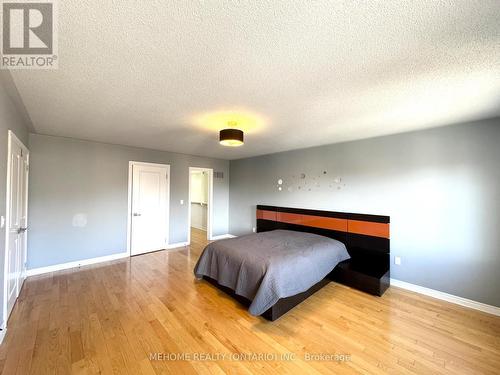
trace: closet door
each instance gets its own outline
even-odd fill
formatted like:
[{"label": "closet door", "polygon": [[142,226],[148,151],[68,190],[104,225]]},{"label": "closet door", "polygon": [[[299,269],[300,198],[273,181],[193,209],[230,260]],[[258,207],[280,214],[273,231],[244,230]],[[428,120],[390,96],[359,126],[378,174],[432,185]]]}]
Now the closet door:
[{"label": "closet door", "polygon": [[133,166],[131,225],[131,254],[135,255],[158,250],[165,249],[168,243],[168,216],[169,210],[168,203],[169,166],[165,165],[135,164]]}]

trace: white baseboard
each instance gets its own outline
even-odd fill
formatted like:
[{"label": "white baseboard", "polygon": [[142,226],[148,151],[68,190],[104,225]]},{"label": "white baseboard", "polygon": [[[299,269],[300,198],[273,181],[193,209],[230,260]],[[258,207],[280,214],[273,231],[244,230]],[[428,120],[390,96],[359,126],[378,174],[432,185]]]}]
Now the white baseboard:
[{"label": "white baseboard", "polygon": [[104,262],[115,260],[127,257],[130,255],[126,253],[121,253],[104,256],[76,261],[60,264],[43,267],[31,269],[27,270],[27,276],[33,276],[41,274],[53,272],[61,270],[99,263]]},{"label": "white baseboard", "polygon": [[212,236],[211,240],[217,240],[231,238],[235,238],[236,236],[229,234],[222,234],[224,235]]},{"label": "white baseboard", "polygon": [[[119,259],[129,257],[129,255],[126,251],[122,253],[119,253],[105,256],[87,259],[59,264],[43,267],[27,270],[27,276],[32,276],[73,268],[105,262]],[[186,242],[180,242],[178,243],[170,244],[165,247],[165,249],[173,249],[183,247],[189,244]]]},{"label": "white baseboard", "polygon": [[390,281],[391,286],[395,286],[418,293],[442,300],[477,310],[498,316],[500,316],[500,307],[489,305],[472,300],[457,296],[432,289],[413,284],[399,280],[391,278]]}]

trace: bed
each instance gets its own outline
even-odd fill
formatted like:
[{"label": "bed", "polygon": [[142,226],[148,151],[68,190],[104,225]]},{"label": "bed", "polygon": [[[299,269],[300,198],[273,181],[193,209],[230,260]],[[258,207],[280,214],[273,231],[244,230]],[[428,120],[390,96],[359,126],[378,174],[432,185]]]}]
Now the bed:
[{"label": "bed", "polygon": [[197,278],[208,277],[237,294],[252,301],[249,307],[250,314],[255,315],[263,314],[281,299],[293,296],[306,291],[326,277],[335,267],[339,262],[349,259],[350,257],[344,244],[334,239],[310,233],[285,230],[273,230],[234,238],[217,241],[207,245],[199,259],[194,271]]},{"label": "bed", "polygon": [[205,247],[195,267],[194,272],[197,279],[204,279],[232,296],[249,307],[249,314],[260,315],[269,320],[275,320],[324,286],[332,279],[371,293],[381,295],[388,285],[388,228],[389,218],[384,216],[367,215],[267,206],[257,206],[257,233],[213,242]]}]

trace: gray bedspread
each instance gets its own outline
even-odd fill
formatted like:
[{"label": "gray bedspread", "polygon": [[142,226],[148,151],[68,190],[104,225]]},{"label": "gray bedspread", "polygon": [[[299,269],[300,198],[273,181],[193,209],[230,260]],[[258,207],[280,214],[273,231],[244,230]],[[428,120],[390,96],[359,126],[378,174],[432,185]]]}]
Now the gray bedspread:
[{"label": "gray bedspread", "polygon": [[281,298],[292,296],[305,291],[328,275],[338,263],[350,257],[343,243],[323,236],[307,233],[283,230],[272,231],[221,240],[211,243],[205,247],[194,269],[195,277],[200,278],[207,276],[216,280],[220,284],[230,288],[236,293],[252,301],[248,311],[253,315],[259,315],[263,313],[273,305]]}]

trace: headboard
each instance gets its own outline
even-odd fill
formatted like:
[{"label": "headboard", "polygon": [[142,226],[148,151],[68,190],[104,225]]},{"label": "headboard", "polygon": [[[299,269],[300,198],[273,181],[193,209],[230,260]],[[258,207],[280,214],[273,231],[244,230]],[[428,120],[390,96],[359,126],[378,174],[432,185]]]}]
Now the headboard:
[{"label": "headboard", "polygon": [[344,243],[354,262],[371,268],[375,263],[379,266],[389,269],[390,245],[390,217],[386,216],[328,211],[257,205],[257,232],[263,232],[278,229],[285,229],[313,233],[336,239]]}]

